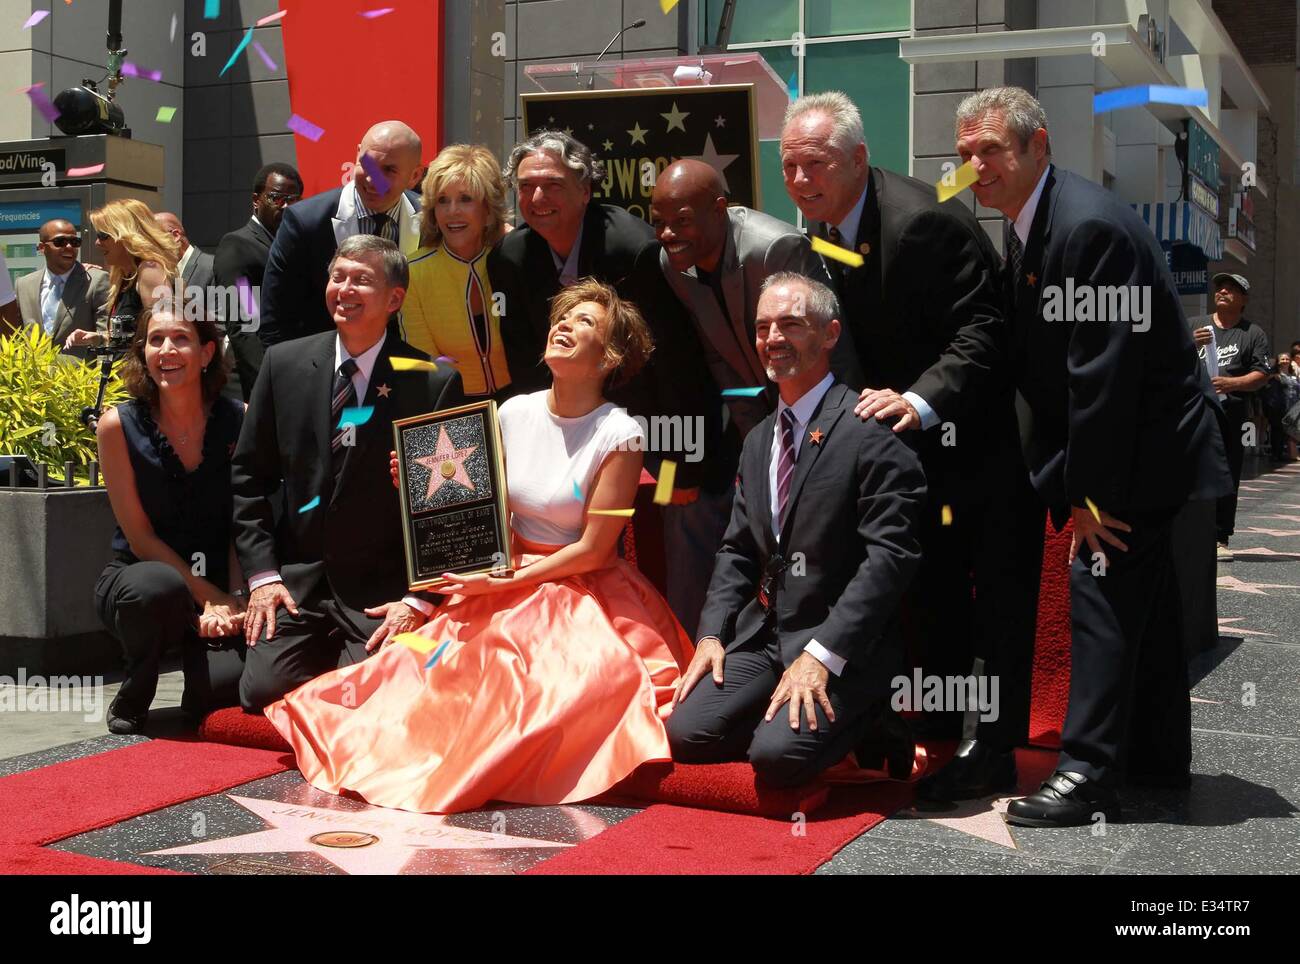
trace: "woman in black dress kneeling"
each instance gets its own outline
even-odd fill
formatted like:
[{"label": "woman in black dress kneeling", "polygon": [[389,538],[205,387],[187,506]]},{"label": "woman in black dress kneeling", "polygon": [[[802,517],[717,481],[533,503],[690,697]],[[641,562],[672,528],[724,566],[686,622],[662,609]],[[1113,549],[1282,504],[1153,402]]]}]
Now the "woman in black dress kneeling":
[{"label": "woman in black dress kneeling", "polygon": [[124,647],[126,676],[108,711],[108,729],[116,734],[138,733],[145,721],[156,690],[161,657],[173,647],[181,650],[185,684],[181,707],[194,720],[217,706],[234,705],[243,655],[244,578],[233,549],[230,460],[243,418],[244,406],[220,395],[226,376],[220,333],[210,320],[191,320],[162,307],[142,312],[122,373],[131,399],[104,414],[98,425],[99,452],[106,485],[118,526],[113,539],[114,558],[97,581],[95,592],[101,620]]}]

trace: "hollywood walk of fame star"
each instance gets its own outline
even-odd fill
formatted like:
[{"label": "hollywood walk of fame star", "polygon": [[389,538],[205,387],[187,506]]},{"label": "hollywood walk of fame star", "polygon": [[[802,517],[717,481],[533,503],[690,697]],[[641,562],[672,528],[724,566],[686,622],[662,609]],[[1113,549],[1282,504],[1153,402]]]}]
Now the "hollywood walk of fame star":
[{"label": "hollywood walk of fame star", "polygon": [[1190,698],[1191,702],[1196,703],[1216,705],[1223,705],[1221,701],[1210,700],[1192,696]]},{"label": "hollywood walk of fame star", "polygon": [[824,437],[824,433],[817,426],[809,435],[810,442],[815,445],[819,445]]},{"label": "hollywood walk of fame star", "polygon": [[1273,519],[1291,522],[1300,522],[1300,516],[1296,515],[1263,515],[1262,518],[1269,519]]},{"label": "hollywood walk of fame star", "polygon": [[376,390],[378,395],[384,398],[388,398],[391,392],[391,388],[386,384],[380,384]]},{"label": "hollywood walk of fame star", "polygon": [[690,112],[680,112],[674,100],[670,112],[660,114],[667,122],[667,132],[671,132],[675,128],[679,129],[685,132],[684,121],[686,117],[690,116]]},{"label": "hollywood walk of fame star", "polygon": [[1300,560],[1300,554],[1290,553],[1280,553],[1265,547],[1254,547],[1256,548],[1237,549],[1233,549],[1234,555],[1238,557],[1245,556],[1266,556],[1290,560]]},{"label": "hollywood walk of fame star", "polygon": [[702,154],[690,158],[705,162],[715,169],[723,181],[724,187],[730,190],[725,174],[725,168],[738,158],[739,154],[719,154],[716,150],[710,134],[706,134],[705,144]]},{"label": "hollywood walk of fame star", "polygon": [[1253,527],[1249,527],[1244,530],[1250,533],[1262,534],[1277,537],[1289,537],[1300,536],[1300,530],[1283,530]]},{"label": "hollywood walk of fame star", "polygon": [[608,152],[612,150],[614,146],[612,140],[606,139],[602,145],[604,150]]},{"label": "hollywood walk of fame star", "polygon": [[626,131],[631,137],[631,143],[634,144],[640,143],[646,145],[645,135],[649,132],[639,127],[639,122],[635,122],[634,128]]},{"label": "hollywood walk of fame star", "polygon": [[1219,576],[1216,585],[1220,588],[1241,593],[1264,595],[1277,595],[1264,592],[1263,589],[1278,589],[1283,588],[1300,589],[1300,586],[1285,584],[1257,584],[1241,580],[1234,576]]},{"label": "hollywood walk of fame star", "polygon": [[721,128],[725,127],[726,123],[726,118],[722,115],[718,115],[714,120],[715,126]]},{"label": "hollywood walk of fame star", "polygon": [[1218,636],[1226,636],[1235,637],[1239,635],[1243,638],[1260,637],[1271,637],[1276,634],[1232,625],[1244,617],[1234,617],[1230,618],[1218,617]]},{"label": "hollywood walk of fame star", "polygon": [[958,802],[954,809],[935,812],[917,809],[906,813],[906,817],[913,819],[924,819],[1009,849],[1019,849],[1003,817],[1009,802],[1023,794],[1013,794]]},{"label": "hollywood walk of fame star", "polygon": [[[348,811],[231,795],[226,796],[271,825],[265,830],[147,853],[141,855],[315,853],[350,874],[388,875],[399,873],[419,850],[493,850],[527,848],[565,848],[573,845],[474,830],[448,825],[446,817],[369,806],[362,810]],[[346,834],[354,837],[354,842],[371,841],[361,846],[328,846],[317,841],[332,830],[338,840]]]},{"label": "hollywood walk of fame star", "polygon": [[458,483],[473,492],[474,486],[465,469],[464,463],[479,446],[470,446],[458,449],[452,443],[444,426],[440,426],[437,447],[432,455],[414,459],[416,463],[428,469],[431,474],[425,499],[430,500],[443,484],[450,480]]}]

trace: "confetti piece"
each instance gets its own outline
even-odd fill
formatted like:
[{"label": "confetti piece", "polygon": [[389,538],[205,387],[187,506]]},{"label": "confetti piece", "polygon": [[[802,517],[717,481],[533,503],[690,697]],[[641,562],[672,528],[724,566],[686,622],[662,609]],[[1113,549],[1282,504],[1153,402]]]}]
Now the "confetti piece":
[{"label": "confetti piece", "polygon": [[642,467],[638,482],[638,486],[647,485],[656,485],[656,480],[644,467]]},{"label": "confetti piece", "polygon": [[288,128],[314,142],[319,141],[325,130],[294,113],[285,124]]},{"label": "confetti piece", "polygon": [[87,176],[99,173],[104,170],[105,165],[101,162],[100,164],[81,167],[69,168],[66,172],[66,177],[78,177]]},{"label": "confetti piece", "polygon": [[31,28],[43,21],[50,14],[50,10],[36,10],[31,15],[23,25],[24,30]]},{"label": "confetti piece", "polygon": [[412,632],[399,634],[394,638],[394,642],[404,645],[413,650],[422,654],[428,654],[440,645],[438,641]]},{"label": "confetti piece", "polygon": [[660,0],[661,11],[666,15],[674,9],[678,2],[678,0]]},{"label": "confetti piece", "polygon": [[1089,511],[1097,522],[1100,524],[1101,522],[1099,511],[1095,503],[1089,498],[1085,497],[1085,504]]},{"label": "confetti piece", "polygon": [[251,319],[257,317],[258,313],[257,304],[252,292],[250,283],[246,277],[240,276],[236,281],[236,287],[239,292],[244,315]]},{"label": "confetti piece", "polygon": [[764,393],[766,387],[760,386],[755,387],[735,388],[726,389],[721,392],[723,397],[756,397]]},{"label": "confetti piece", "polygon": [[362,11],[359,15],[367,19],[376,19],[393,12],[396,8],[388,7],[386,8],[379,8],[366,11]]},{"label": "confetti piece", "polygon": [[948,200],[978,181],[978,176],[969,160],[942,178],[935,184],[938,200],[941,203]]},{"label": "confetti piece", "polygon": [[865,262],[862,255],[833,244],[822,238],[815,236],[811,240],[811,246],[814,251],[828,257],[854,267],[859,267]]},{"label": "confetti piece", "polygon": [[203,17],[208,20],[217,19],[220,13],[220,0],[205,0]]},{"label": "confetti piece", "polygon": [[1146,86],[1126,87],[1094,94],[1093,109],[1095,114],[1153,103],[1161,103],[1208,107],[1208,90],[1164,85],[1144,85]]},{"label": "confetti piece", "polygon": [[598,510],[588,510],[588,514],[592,515],[611,516],[630,518],[634,515],[635,508],[628,508],[626,509]]},{"label": "confetti piece", "polygon": [[52,123],[60,116],[60,112],[52,103],[42,89],[44,84],[38,83],[24,89],[34,107],[47,121]]},{"label": "confetti piece", "polygon": [[370,419],[374,410],[370,405],[360,407],[346,407],[341,410],[339,422],[335,430],[342,430],[348,423],[357,426],[366,424]]},{"label": "confetti piece", "polygon": [[450,642],[450,639],[442,643],[434,653],[431,659],[425,665],[425,669],[431,669],[438,661],[443,652]]},{"label": "confetti piece", "polygon": [[283,18],[286,14],[288,10],[282,10],[263,17],[255,22],[255,26],[264,26]]},{"label": "confetti piece", "polygon": [[799,95],[798,76],[796,71],[791,74],[787,84],[789,96],[793,100],[797,100]]},{"label": "confetti piece", "polygon": [[271,58],[259,41],[254,41],[252,45],[263,61],[267,68],[273,71],[277,70],[278,66],[275,61]]},{"label": "confetti piece", "polygon": [[941,511],[941,522],[942,526],[951,526],[953,519],[953,513],[950,505],[943,505]]},{"label": "confetti piece", "polygon": [[218,75],[221,76],[229,69],[252,41],[253,33],[255,27],[250,26]]},{"label": "confetti piece", "polygon": [[175,40],[178,23],[178,15],[173,12],[170,25],[170,29],[169,42],[174,42]]},{"label": "confetti piece", "polygon": [[583,499],[581,488],[575,479],[573,482],[573,492],[575,500],[582,501]]},{"label": "confetti piece", "polygon": [[372,185],[380,195],[386,195],[391,187],[389,180],[383,173],[379,165],[369,153],[362,153],[360,159],[360,163]]},{"label": "confetti piece", "polygon": [[667,505],[671,502],[677,465],[675,461],[669,460],[664,460],[661,465],[660,473],[653,498],[654,503],[660,505]]},{"label": "confetti piece", "polygon": [[459,364],[452,356],[440,355],[435,360],[435,362],[444,362],[453,365]]},{"label": "confetti piece", "polygon": [[320,496],[316,496],[310,501],[298,509],[299,514],[305,513],[319,506],[321,502]]},{"label": "confetti piece", "polygon": [[437,371],[438,367],[435,362],[418,359],[402,357],[390,357],[389,361],[391,366],[394,371],[411,371],[420,370]]},{"label": "confetti piece", "polygon": [[163,74],[161,70],[151,70],[140,67],[134,63],[126,60],[122,65],[121,72],[123,76],[135,77],[145,79],[155,83],[161,83]]},{"label": "confetti piece", "polygon": [[161,106],[158,110],[156,117],[156,121],[164,123],[171,123],[177,111],[176,107]]}]

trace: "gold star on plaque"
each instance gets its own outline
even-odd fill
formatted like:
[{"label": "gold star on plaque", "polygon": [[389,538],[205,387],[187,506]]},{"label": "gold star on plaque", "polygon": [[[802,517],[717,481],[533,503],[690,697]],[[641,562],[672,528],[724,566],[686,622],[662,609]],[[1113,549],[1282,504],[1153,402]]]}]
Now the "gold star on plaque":
[{"label": "gold star on plaque", "polygon": [[381,397],[388,398],[391,392],[391,388],[386,384],[382,384],[377,387],[377,394]]},{"label": "gold star on plaque", "polygon": [[670,113],[661,113],[661,115],[668,123],[667,132],[671,132],[675,128],[679,129],[685,132],[684,123],[684,119],[689,116],[690,112],[680,112],[674,100]]},{"label": "gold star on plaque", "polygon": [[631,138],[631,143],[634,144],[640,143],[645,145],[645,136],[648,131],[641,129],[638,123],[634,124],[634,128],[627,131]]}]

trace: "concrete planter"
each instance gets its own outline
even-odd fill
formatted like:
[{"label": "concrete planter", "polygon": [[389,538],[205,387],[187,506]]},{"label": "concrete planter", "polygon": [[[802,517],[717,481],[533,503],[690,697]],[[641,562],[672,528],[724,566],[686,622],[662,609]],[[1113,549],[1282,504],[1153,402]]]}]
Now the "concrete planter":
[{"label": "concrete planter", "polygon": [[120,669],[121,657],[117,642],[105,632],[94,607],[93,586],[111,556],[110,543],[115,521],[105,488],[81,488],[27,489],[0,488],[0,675],[15,676],[19,667],[25,667],[28,674],[98,674]]}]

